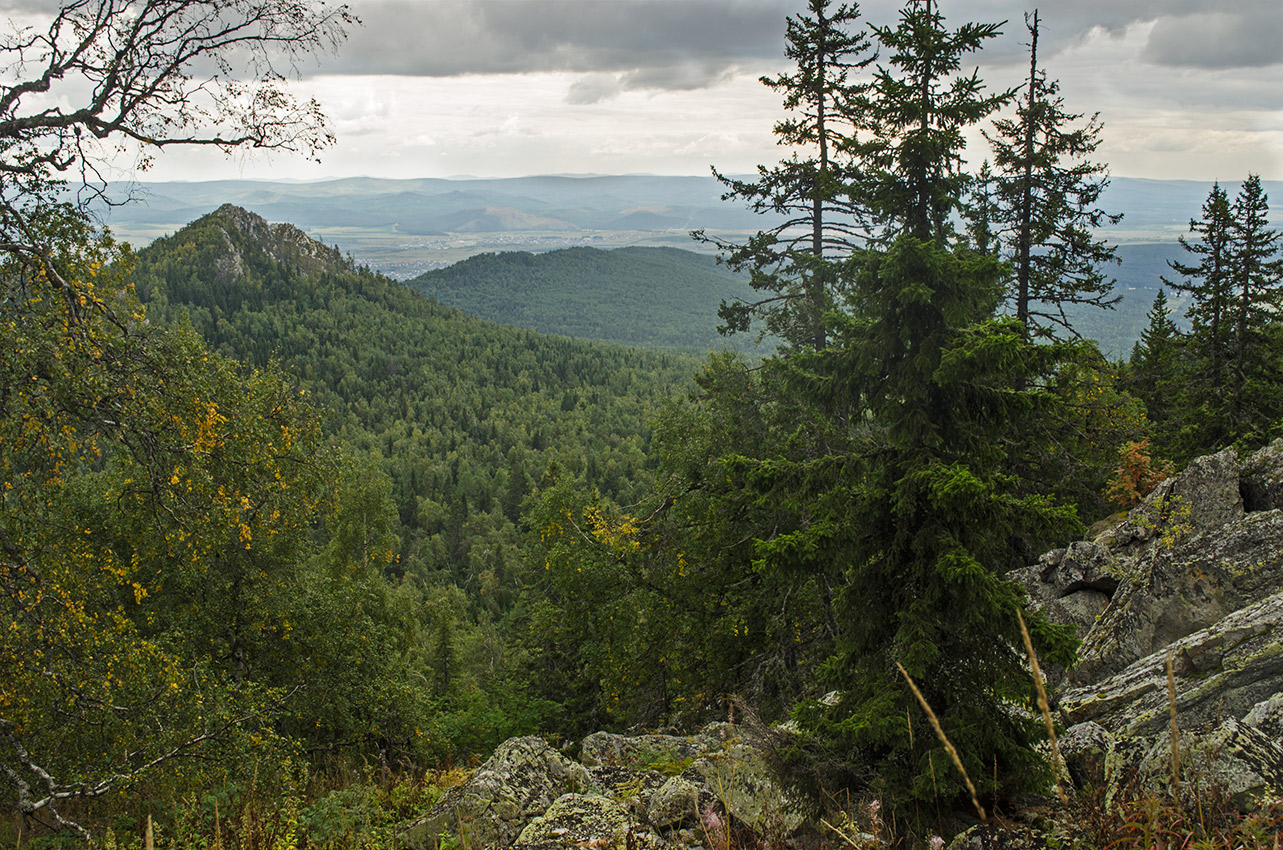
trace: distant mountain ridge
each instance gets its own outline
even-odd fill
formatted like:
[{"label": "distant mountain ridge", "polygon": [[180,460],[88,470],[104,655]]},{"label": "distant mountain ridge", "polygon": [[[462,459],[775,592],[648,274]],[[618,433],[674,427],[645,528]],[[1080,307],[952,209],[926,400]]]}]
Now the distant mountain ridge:
[{"label": "distant mountain ridge", "polygon": [[493,321],[547,333],[701,354],[714,349],[754,350],[753,336],[724,337],[717,333],[719,303],[753,296],[746,278],[719,266],[714,257],[674,248],[648,247],[621,248],[609,251],[586,247],[557,250],[545,253],[513,252],[482,254],[408,281],[409,286],[442,303]]},{"label": "distant mountain ridge", "polygon": [[[242,206],[272,221],[288,221],[305,230],[318,227],[387,228],[406,235],[440,234],[477,226],[480,217],[497,232],[529,230],[671,230],[683,240],[688,229],[758,230],[772,220],[721,199],[725,188],[711,176],[541,176],[487,179],[413,179],[351,178],[305,183],[234,180],[185,183],[143,183],[114,187],[113,196],[124,197],[132,187],[140,202],[101,211],[106,221],[123,235],[166,227],[171,232],[227,202]],[[1211,185],[1202,181],[1162,180],[1114,177],[1101,202],[1104,209],[1125,213],[1123,224],[1110,230],[1116,241],[1164,241],[1186,231],[1190,217],[1196,217]],[[1273,199],[1270,216],[1276,227],[1283,224],[1283,181],[1264,181]],[[1231,195],[1238,191],[1238,181],[1221,182]]]},{"label": "distant mountain ridge", "polygon": [[[564,268],[567,258],[527,267],[527,272],[558,267],[551,279],[518,278],[515,266],[494,260],[482,264],[521,290],[502,295],[475,277],[480,266],[471,263],[446,276],[420,277],[425,271],[445,268],[480,254],[514,251],[539,254],[570,247],[661,247],[695,249],[688,232],[698,227],[738,238],[772,222],[721,198],[723,187],[712,177],[618,176],[542,176],[496,179],[406,179],[349,178],[311,183],[244,181],[139,184],[146,201],[102,211],[119,236],[141,245],[229,202],[239,205],[270,221],[287,222],[363,264],[402,279],[417,278],[415,285],[443,302],[493,320],[552,333],[674,350],[702,351],[727,345],[743,351],[749,338],[716,336],[718,302],[745,294],[708,262],[703,270],[679,265],[671,281],[652,281],[656,297],[637,302],[620,266],[648,281],[658,274],[654,265],[625,254],[604,263],[600,285]],[[1139,334],[1169,259],[1184,258],[1177,239],[1200,212],[1211,183],[1115,177],[1101,202],[1103,209],[1125,213],[1123,222],[1105,232],[1118,246],[1122,266],[1107,269],[1124,300],[1115,311],[1081,310],[1071,315],[1080,334],[1098,339],[1108,355],[1125,358]],[[1267,180],[1273,226],[1283,226],[1283,182]],[[620,309],[602,295],[609,290],[631,307]],[[1183,303],[1172,299],[1177,320],[1183,319]],[[1230,194],[1238,192],[1238,182],[1221,183]],[[556,282],[574,284],[569,292],[557,292]]]}]

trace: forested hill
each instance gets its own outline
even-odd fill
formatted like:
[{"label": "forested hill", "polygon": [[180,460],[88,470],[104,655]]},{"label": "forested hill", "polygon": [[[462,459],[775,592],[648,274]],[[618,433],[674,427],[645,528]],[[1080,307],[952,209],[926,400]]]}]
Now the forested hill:
[{"label": "forested hill", "polygon": [[607,251],[594,248],[571,248],[539,254],[524,252],[485,253],[446,268],[428,272],[408,283],[437,301],[504,324],[575,337],[700,354],[726,347],[746,352],[756,348],[748,335],[725,337],[717,333],[719,303],[753,296],[746,278],[719,266],[714,257],[675,248],[630,247]]},{"label": "forested hill", "polygon": [[509,604],[513,573],[520,559],[518,522],[522,500],[552,467],[626,504],[644,483],[649,425],[664,400],[683,392],[696,368],[692,358],[544,335],[488,322],[435,303],[395,281],[360,268],[288,225],[272,225],[240,208],[226,206],[139,252],[135,287],[153,317],[190,322],[215,350],[258,367],[276,361],[320,402],[329,434],[362,452],[374,453],[389,476],[401,527],[400,569],[469,589],[471,604],[498,614]]}]

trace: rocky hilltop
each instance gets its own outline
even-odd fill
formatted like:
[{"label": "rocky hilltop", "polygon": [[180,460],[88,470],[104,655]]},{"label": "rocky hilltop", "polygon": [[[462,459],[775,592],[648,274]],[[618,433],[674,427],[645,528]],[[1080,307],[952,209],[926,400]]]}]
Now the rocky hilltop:
[{"label": "rocky hilltop", "polygon": [[[1072,669],[1047,671],[1062,732],[1059,746],[1073,783],[1116,791],[1123,782],[1144,784],[1160,793],[1184,777],[1221,786],[1245,809],[1283,790],[1283,472],[1283,440],[1244,458],[1230,450],[1198,459],[1179,476],[1166,480],[1135,509],[1097,528],[1093,537],[1045,554],[1038,563],[1009,574],[1051,620],[1075,627],[1083,641],[1078,662]],[[772,779],[765,758],[774,736],[723,722],[690,736],[594,734],[582,742],[574,759],[537,738],[513,739],[502,745],[465,785],[452,791],[400,836],[406,847],[542,848],[690,848],[717,845],[716,831],[749,826],[759,835],[787,836],[805,828],[818,835],[791,807],[787,791]],[[1041,820],[1005,834],[965,832],[950,846],[1044,847],[1058,813],[1045,809]],[[845,835],[848,845],[876,837]]]}]

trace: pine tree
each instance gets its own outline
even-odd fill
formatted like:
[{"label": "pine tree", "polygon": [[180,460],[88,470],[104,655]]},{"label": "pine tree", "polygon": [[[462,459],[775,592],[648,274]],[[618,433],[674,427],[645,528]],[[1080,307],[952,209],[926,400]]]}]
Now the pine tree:
[{"label": "pine tree", "polygon": [[1000,25],[969,23],[952,32],[944,28],[942,16],[931,0],[911,0],[896,27],[874,27],[876,38],[889,55],[889,63],[878,67],[872,88],[861,98],[861,138],[848,140],[847,146],[859,162],[860,196],[869,207],[885,240],[906,233],[922,240],[942,237],[952,231],[950,216],[957,211],[970,179],[961,169],[961,152],[965,146],[964,130],[984,119],[1007,101],[1008,93],[987,94],[977,71],[955,76],[966,56],[1000,33]]},{"label": "pine tree", "polygon": [[1268,197],[1262,187],[1259,175],[1250,175],[1243,184],[1233,206],[1230,249],[1232,265],[1231,280],[1234,322],[1228,430],[1239,440],[1259,441],[1280,414],[1280,395],[1276,386],[1278,351],[1271,351],[1271,341],[1278,336],[1271,333],[1281,305],[1279,288],[1283,280],[1283,258],[1280,254],[1280,233],[1268,228]]},{"label": "pine tree", "polygon": [[[1178,327],[1172,319],[1165,288],[1160,289],[1147,316],[1148,323],[1131,353],[1127,383],[1129,389],[1145,402],[1149,419],[1165,434],[1176,426],[1172,421],[1181,408],[1175,401],[1181,386],[1180,372],[1181,368],[1180,356],[1183,339]],[[1165,436],[1159,440],[1165,444],[1169,441]]]},{"label": "pine tree", "polygon": [[[1073,509],[1053,503],[1031,474],[1047,451],[1043,425],[1055,415],[1060,401],[1050,389],[1050,377],[1068,353],[1066,344],[1032,345],[1014,319],[995,318],[1002,296],[1002,264],[994,255],[973,251],[953,229],[968,181],[960,169],[965,131],[998,108],[1004,96],[987,93],[977,73],[957,74],[965,58],[998,33],[998,25],[968,24],[950,32],[930,2],[915,2],[902,12],[899,27],[874,29],[891,60],[878,70],[866,107],[866,139],[850,143],[868,177],[860,183],[881,236],[876,244],[852,257],[844,309],[833,316],[833,342],[827,350],[799,353],[788,362],[795,397],[808,398],[842,431],[825,442],[827,452],[801,463],[758,464],[752,481],[804,520],[757,541],[761,564],[781,571],[839,569],[845,580],[835,608],[842,630],[821,679],[842,695],[835,705],[816,703],[803,711],[801,720],[829,746],[828,762],[871,767],[892,799],[931,798],[938,786],[945,795],[960,786],[938,770],[947,757],[923,740],[914,745],[907,724],[918,709],[895,665],[902,664],[916,679],[974,775],[990,776],[996,762],[1004,781],[1019,785],[1040,771],[1030,746],[1038,731],[1011,708],[1029,701],[1016,615],[1024,603],[1019,590],[1002,579],[1022,538],[1047,541],[1075,526]],[[1036,626],[1041,646],[1064,659],[1069,643],[1042,621]]]},{"label": "pine tree", "polygon": [[1188,314],[1192,322],[1193,354],[1203,364],[1198,379],[1202,387],[1222,388],[1226,380],[1226,362],[1230,347],[1230,326],[1233,214],[1227,194],[1217,183],[1213,187],[1202,208],[1202,219],[1190,219],[1189,232],[1199,235],[1192,241],[1181,235],[1178,240],[1182,248],[1199,259],[1195,266],[1171,260],[1168,265],[1181,277],[1174,280],[1162,278],[1164,283],[1177,291],[1189,293],[1192,299]]},{"label": "pine tree", "polygon": [[[1015,117],[996,120],[993,135],[987,134],[997,171],[991,188],[996,197],[988,216],[1005,256],[1014,266],[1008,301],[1028,334],[1047,337],[1057,327],[1072,332],[1065,305],[1089,305],[1110,309],[1120,299],[1112,294],[1113,281],[1100,270],[1105,263],[1116,262],[1114,248],[1093,233],[1096,227],[1121,220],[1096,206],[1109,181],[1104,166],[1088,159],[1100,144],[1101,125],[1096,114],[1074,129],[1084,115],[1066,112],[1057,81],[1048,81],[1038,62],[1039,19],[1036,11],[1024,19],[1030,35],[1030,60],[1028,82],[1018,100]],[[988,189],[983,173],[979,185]]]},{"label": "pine tree", "polygon": [[738,180],[713,171],[727,188],[724,199],[745,201],[755,212],[780,216],[781,222],[738,245],[697,230],[695,237],[725,250],[724,262],[733,269],[749,271],[751,285],[765,294],[759,301],[721,305],[722,332],[746,332],[754,319],[763,319],[766,332],[777,335],[792,347],[823,348],[827,341],[823,318],[841,284],[834,262],[863,241],[865,226],[861,210],[850,198],[851,167],[842,145],[852,132],[863,85],[850,78],[873,61],[868,37],[858,29],[859,7],[855,2],[832,7],[831,0],[809,0],[809,14],[787,18],[787,55],[795,64],[795,72],[760,79],[765,85],[784,94],[783,105],[792,115],[774,125],[778,144],[812,151],[812,155],[801,159],[797,154],[773,167],[759,166],[756,180]]},{"label": "pine tree", "polygon": [[1225,190],[1215,183],[1202,209],[1202,218],[1190,221],[1190,232],[1198,235],[1196,239],[1179,238],[1181,246],[1199,260],[1190,264],[1173,261],[1168,263],[1181,279],[1164,282],[1192,297],[1188,312],[1192,326],[1186,346],[1184,424],[1173,436],[1169,449],[1176,458],[1187,458],[1234,443],[1249,444],[1262,441],[1283,412],[1283,397],[1276,391],[1274,378],[1281,352],[1277,321],[1279,277],[1283,268],[1277,256],[1279,235],[1267,227],[1268,201],[1255,174],[1245,181],[1237,199],[1231,203]]}]

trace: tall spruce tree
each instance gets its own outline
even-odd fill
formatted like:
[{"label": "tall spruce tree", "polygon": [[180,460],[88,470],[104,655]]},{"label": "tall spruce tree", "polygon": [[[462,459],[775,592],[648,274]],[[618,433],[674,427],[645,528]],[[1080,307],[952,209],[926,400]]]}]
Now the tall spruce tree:
[{"label": "tall spruce tree", "polygon": [[978,206],[996,235],[1002,254],[1013,266],[1007,302],[1029,335],[1049,336],[1055,328],[1072,331],[1066,305],[1081,305],[1110,308],[1120,299],[1111,293],[1114,281],[1100,270],[1104,264],[1117,261],[1114,248],[1093,232],[1103,224],[1119,222],[1121,214],[1108,214],[1096,205],[1109,180],[1104,166],[1089,159],[1100,144],[1101,125],[1096,114],[1077,127],[1084,115],[1066,112],[1057,81],[1049,81],[1038,60],[1039,20],[1037,11],[1024,19],[1030,36],[1030,60],[1028,80],[1017,100],[1015,117],[995,120],[993,134],[985,133],[993,152],[995,171],[991,184],[984,173],[979,181],[986,201],[991,191],[994,203]]},{"label": "tall spruce tree", "polygon": [[1180,277],[1165,283],[1190,295],[1191,332],[1183,340],[1183,369],[1179,389],[1180,401],[1163,420],[1164,402],[1156,388],[1147,397],[1166,451],[1180,461],[1229,444],[1256,445],[1276,431],[1283,412],[1283,394],[1277,387],[1276,375],[1283,360],[1283,332],[1277,320],[1283,277],[1283,259],[1280,255],[1280,234],[1268,227],[1268,199],[1257,175],[1248,175],[1233,203],[1220,185],[1215,184],[1203,206],[1201,219],[1190,220],[1190,230],[1197,238],[1179,237],[1180,245],[1198,261],[1168,263]]},{"label": "tall spruce tree", "polygon": [[860,197],[867,203],[885,241],[905,233],[924,240],[942,237],[952,231],[951,215],[957,211],[970,179],[962,169],[963,132],[997,110],[1009,97],[1008,93],[987,94],[977,71],[957,75],[964,58],[1000,32],[1000,25],[969,23],[952,32],[944,28],[942,15],[931,0],[910,0],[896,27],[874,27],[876,39],[889,56],[888,65],[878,65],[873,86],[863,96],[859,111],[861,136],[846,143],[859,163]]},{"label": "tall spruce tree", "polygon": [[[867,138],[851,145],[864,166],[862,184],[881,238],[851,259],[844,310],[833,315],[833,343],[825,350],[801,353],[789,361],[794,396],[810,398],[834,422],[845,423],[844,441],[830,440],[827,453],[803,463],[755,464],[749,481],[792,507],[803,522],[758,539],[759,563],[780,569],[838,569],[845,578],[836,606],[842,631],[821,679],[842,696],[801,710],[801,720],[828,745],[827,763],[872,769],[883,792],[900,801],[959,790],[958,776],[943,776],[944,751],[910,734],[909,723],[926,724],[896,665],[903,665],[922,689],[973,776],[992,776],[995,763],[1004,782],[1020,785],[1042,770],[1031,748],[1039,730],[1012,706],[1028,706],[1029,689],[1016,618],[1024,603],[1020,590],[1003,579],[1021,542],[1054,540],[1077,524],[1072,508],[1057,505],[1038,485],[1038,459],[1049,455],[1044,427],[1060,405],[1050,378],[1067,353],[1067,344],[1033,345],[1015,320],[995,317],[1003,295],[1002,264],[995,256],[975,251],[953,230],[967,185],[961,166],[965,131],[999,108],[1004,95],[987,93],[977,72],[958,73],[966,58],[999,32],[998,24],[968,24],[950,31],[932,2],[914,2],[902,11],[899,26],[874,29],[890,61],[878,70],[865,110]],[[1065,635],[1037,620],[1039,646],[1064,660],[1072,647]]]},{"label": "tall spruce tree", "polygon": [[[1160,289],[1147,316],[1148,322],[1131,353],[1127,383],[1128,389],[1145,401],[1149,419],[1164,431],[1168,430],[1180,406],[1175,402],[1180,382],[1180,352],[1182,344],[1182,334],[1172,318],[1165,289]],[[1165,445],[1168,441],[1160,438]]]},{"label": "tall spruce tree", "polygon": [[1161,278],[1166,285],[1177,291],[1188,293],[1192,300],[1188,313],[1191,320],[1196,351],[1206,365],[1205,381],[1214,386],[1224,386],[1227,355],[1230,349],[1231,319],[1233,212],[1227,193],[1216,182],[1203,205],[1201,220],[1190,219],[1189,230],[1197,238],[1177,237],[1181,247],[1198,260],[1194,265],[1171,260],[1168,265],[1180,276],[1173,279]]},{"label": "tall spruce tree", "polygon": [[[760,166],[755,180],[740,180],[714,172],[727,188],[724,199],[744,201],[756,212],[775,215],[779,222],[739,245],[696,231],[695,237],[724,249],[724,262],[733,269],[749,271],[751,286],[764,294],[758,301],[722,304],[723,332],[746,332],[754,319],[763,319],[765,331],[783,339],[790,347],[823,348],[826,342],[823,314],[833,306],[835,292],[842,285],[834,262],[862,243],[865,227],[861,208],[850,199],[851,165],[842,148],[857,119],[857,108],[865,85],[851,78],[874,60],[868,36],[860,30],[858,3],[835,5],[829,0],[809,0],[808,13],[787,18],[786,54],[795,64],[794,72],[760,78],[764,85],[784,94],[783,105],[791,114],[773,127],[778,144],[796,149],[791,157],[772,167]],[[799,157],[797,149],[809,152]]]},{"label": "tall spruce tree", "polygon": [[1224,445],[1230,440],[1226,423],[1218,413],[1224,389],[1228,384],[1233,325],[1232,309],[1234,213],[1227,192],[1216,182],[1202,207],[1202,218],[1190,220],[1189,230],[1196,238],[1177,237],[1181,246],[1198,261],[1194,263],[1168,262],[1179,277],[1161,278],[1168,287],[1189,294],[1191,301],[1187,314],[1191,321],[1191,330],[1186,346],[1187,359],[1183,384],[1186,423],[1167,448],[1178,460],[1192,457],[1201,450]]},{"label": "tall spruce tree", "polygon": [[1268,227],[1268,199],[1258,175],[1252,174],[1243,184],[1233,206],[1233,220],[1231,230],[1233,345],[1228,416],[1228,428],[1237,440],[1252,442],[1261,440],[1282,411],[1276,377],[1279,362],[1277,318],[1280,305],[1280,287],[1283,283],[1283,258],[1280,254],[1280,233]]}]

